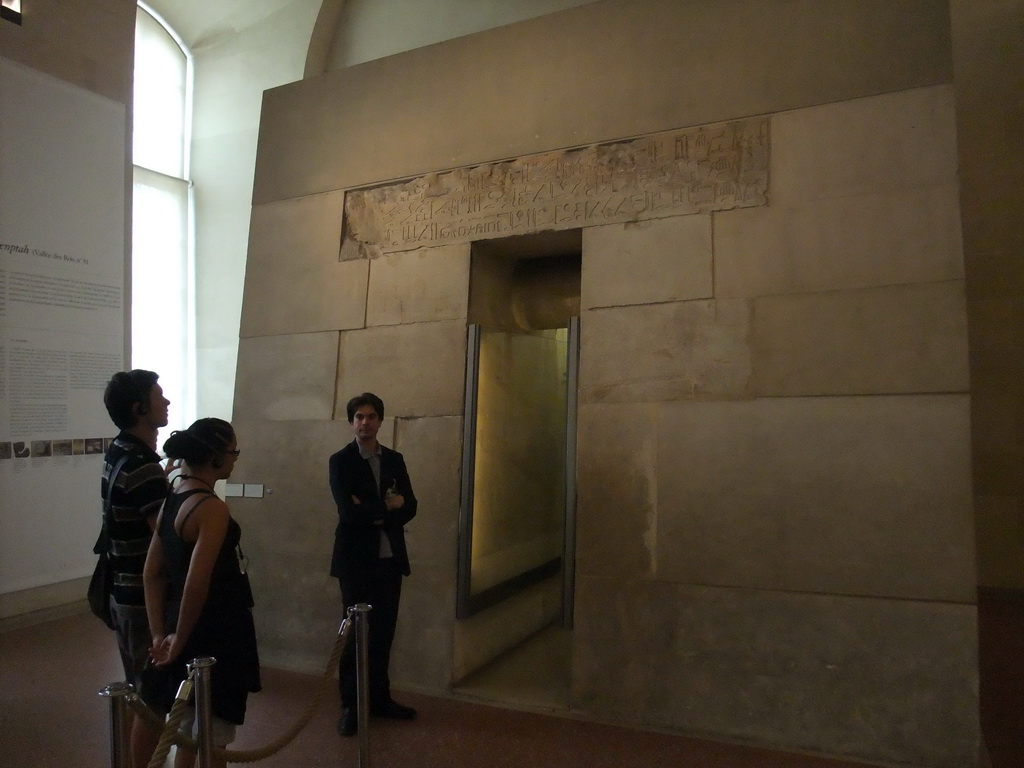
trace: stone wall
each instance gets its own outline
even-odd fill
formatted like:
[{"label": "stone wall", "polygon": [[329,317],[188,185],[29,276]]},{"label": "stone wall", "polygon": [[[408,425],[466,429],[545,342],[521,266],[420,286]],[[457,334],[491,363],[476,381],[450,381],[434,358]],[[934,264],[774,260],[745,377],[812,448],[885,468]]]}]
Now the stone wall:
[{"label": "stone wall", "polygon": [[[922,765],[970,765],[976,738],[973,533],[965,298],[959,236],[952,90],[939,86],[773,115],[770,206],[584,230],[583,261],[577,627],[574,637],[573,707],[596,716],[637,717],[660,726],[717,734],[728,721],[731,736],[761,741],[783,732],[791,744],[826,753],[842,742],[857,756]],[[615,280],[591,280],[592,265]],[[907,719],[904,713],[926,709],[930,716]],[[685,268],[688,280],[671,280]]]},{"label": "stone wall", "polygon": [[[244,448],[239,481],[265,483],[273,495],[235,505],[253,549],[251,570],[260,602],[261,649],[268,660],[316,668],[339,618],[337,588],[326,575],[335,516],[326,483],[326,458],[350,436],[342,405],[351,394],[369,389],[385,397],[394,446],[405,453],[421,505],[408,528],[414,575],[407,581],[392,671],[396,686],[443,694],[451,687],[458,631],[454,609],[470,241],[458,235],[407,239],[402,228],[363,228],[345,199],[389,205],[399,189],[440,200],[447,180],[492,170],[515,203],[536,189],[502,171],[552,152],[599,158],[598,146],[652,140],[665,132],[711,130],[722,122],[756,120],[768,142],[766,185],[755,206],[705,206],[571,223],[583,227],[576,605],[570,709],[583,716],[888,762],[957,768],[977,764],[977,676],[967,334],[947,10],[942,2],[804,4],[776,24],[780,4],[738,0],[727,19],[709,3],[603,2],[365,65],[268,93],[265,103],[243,311],[235,419]],[[510,88],[493,90],[508,70],[506,50],[534,52]],[[448,207],[407,207],[407,215],[451,213]],[[475,72],[453,84],[430,72]],[[815,29],[833,29],[825,52]],[[558,63],[571,50],[579,70]],[[483,229],[474,238],[509,233]]]}]

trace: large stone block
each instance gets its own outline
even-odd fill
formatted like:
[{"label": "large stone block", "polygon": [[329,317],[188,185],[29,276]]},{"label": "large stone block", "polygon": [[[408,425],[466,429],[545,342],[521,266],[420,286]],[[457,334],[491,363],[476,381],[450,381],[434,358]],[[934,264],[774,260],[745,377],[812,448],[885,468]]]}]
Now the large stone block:
[{"label": "large stone block", "polygon": [[[594,3],[384,58],[266,91],[253,197],[257,202],[376,183],[539,152],[792,109],[951,81],[948,4],[927,0],[873,3],[867,13],[862,0],[803,3],[797,9],[764,0],[737,0],[725,14],[720,6],[675,0]],[[508,51],[530,51],[509,67]],[[475,77],[439,77],[441,72],[473,72]],[[614,63],[614,75],[594,77]]]},{"label": "large stone block", "polygon": [[689,215],[636,223],[587,228],[583,230],[583,257],[581,281],[581,304],[583,309],[612,306],[656,303],[709,298],[713,295],[711,215]]},{"label": "large stone block", "polygon": [[802,202],[956,183],[957,175],[957,154],[954,92],[952,85],[938,85],[834,103],[776,114],[772,119],[771,195],[773,205],[785,206]]},{"label": "large stone block", "polygon": [[399,620],[391,656],[390,675],[394,689],[420,691],[433,695],[443,694],[451,690],[453,663],[453,632],[455,597],[454,576],[450,568],[446,570],[413,565],[414,571],[403,583]]},{"label": "large stone block", "polygon": [[[455,609],[456,573],[453,564],[456,558],[458,528],[461,450],[461,417],[417,418],[394,418],[393,436],[385,442],[403,454],[418,501],[417,516],[404,527],[412,574],[404,581],[399,623],[391,658],[391,679],[398,690],[447,691],[452,679],[452,626]],[[393,413],[391,400],[386,400],[386,413]]]},{"label": "large stone block", "polygon": [[958,281],[830,293],[764,297],[753,300],[754,319],[751,335],[752,391],[756,396],[913,393],[922,392],[966,392],[969,387],[967,316],[963,282]]},{"label": "large stone block", "polygon": [[572,709],[580,715],[702,735],[762,743],[874,762],[935,768],[967,768],[978,765],[979,747],[976,608],[972,605],[653,584],[623,585],[618,579],[582,579],[578,582],[573,653]]},{"label": "large stone block", "polygon": [[340,262],[342,209],[344,196],[341,191],[255,206],[252,210],[240,335],[244,337],[358,328],[364,325],[369,263],[365,260]]},{"label": "large stone block", "polygon": [[580,398],[584,402],[666,401],[706,396],[740,396],[746,392],[751,373],[747,337],[749,332],[750,312],[748,303],[741,300],[725,301],[695,301],[591,310],[581,317]]},{"label": "large stone block", "polygon": [[772,206],[723,212],[714,217],[715,269],[715,296],[720,297],[748,297],[963,279],[964,267],[957,185],[950,181],[938,185],[788,203],[775,201]]},{"label": "large stone block", "polygon": [[370,326],[466,319],[469,287],[470,245],[455,245],[387,254],[370,262],[369,292],[366,310],[366,324]]},{"label": "large stone block", "polygon": [[316,558],[321,569],[328,569],[337,515],[328,480],[328,458],[353,437],[347,423],[335,421],[296,421],[280,422],[236,419],[234,423],[241,452],[230,482],[264,485],[263,498],[242,497],[229,499],[232,510],[251,517],[252,526],[246,536],[264,548],[303,552]]},{"label": "large stone block", "polygon": [[334,382],[336,367],[338,334],[334,332],[249,338],[240,339],[235,391],[234,413],[242,419],[279,421],[319,419],[328,420],[332,418],[335,392]]},{"label": "large stone block", "polygon": [[343,414],[345,402],[352,396],[364,391],[373,391],[385,400],[389,415],[396,417],[462,415],[464,395],[467,333],[465,321],[441,321],[393,326],[382,326],[341,333],[337,384],[338,412]]},{"label": "large stone block", "polygon": [[[312,566],[309,554],[289,551],[269,550],[259,553],[258,559],[252,559],[251,548],[245,550],[250,559],[249,574],[254,597],[253,613],[257,631],[260,659],[263,666],[295,670],[317,676],[324,674],[343,616],[343,608],[337,580],[330,578],[324,569]],[[249,526],[243,521],[243,538]]]},{"label": "large stone block", "polygon": [[456,559],[460,508],[462,448],[462,418],[458,416],[428,418],[403,418],[397,420],[394,447],[403,454],[418,501],[417,517],[406,526],[406,535],[412,569],[431,568],[447,574],[454,586],[455,572],[452,566]]},{"label": "large stone block", "polygon": [[228,497],[230,510],[242,528],[242,547],[249,561],[248,567],[256,601],[255,614],[260,640],[263,663],[321,674],[342,617],[339,587],[329,573],[337,515],[328,482],[327,458],[351,437],[346,423],[326,420],[280,422],[234,419],[241,453],[229,482],[244,484],[262,484],[264,497]]},{"label": "large stone block", "polygon": [[617,576],[624,578],[649,577],[653,572],[656,538],[655,500],[656,408],[651,404],[583,404],[578,411],[576,573],[583,575]]},{"label": "large stone block", "polygon": [[659,411],[657,462],[657,579],[684,583],[962,602],[974,601],[975,577],[970,445],[969,400],[965,394],[903,397],[787,398],[751,401],[665,404]]}]

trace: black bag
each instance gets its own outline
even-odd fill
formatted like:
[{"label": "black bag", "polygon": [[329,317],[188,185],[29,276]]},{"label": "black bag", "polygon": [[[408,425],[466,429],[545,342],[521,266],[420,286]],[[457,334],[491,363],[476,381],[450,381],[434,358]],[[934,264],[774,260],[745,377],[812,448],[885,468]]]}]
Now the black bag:
[{"label": "black bag", "polygon": [[99,557],[89,584],[87,596],[91,612],[103,621],[110,629],[114,629],[115,625],[109,603],[113,582],[113,570],[109,556],[104,552]]},{"label": "black bag", "polygon": [[121,458],[111,473],[107,488],[107,497],[103,511],[103,521],[100,533],[93,550],[99,557],[88,587],[87,598],[91,612],[105,623],[111,630],[116,627],[109,604],[113,585],[113,566],[109,556],[110,542],[107,526],[107,519],[110,511],[113,488],[116,478],[129,456],[125,455]]}]

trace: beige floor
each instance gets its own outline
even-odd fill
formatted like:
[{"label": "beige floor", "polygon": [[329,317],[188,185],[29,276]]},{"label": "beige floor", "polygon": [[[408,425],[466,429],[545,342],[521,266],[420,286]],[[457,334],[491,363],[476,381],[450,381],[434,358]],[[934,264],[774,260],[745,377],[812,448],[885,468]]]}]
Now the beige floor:
[{"label": "beige floor", "polygon": [[[477,768],[855,768],[859,764],[593,723],[556,715],[565,709],[567,636],[556,629],[539,635],[534,643],[467,681],[448,699],[398,692],[395,697],[418,708],[419,716],[412,722],[371,720],[370,732],[372,768]],[[81,613],[0,633],[0,768],[98,768],[109,765],[107,701],[97,694],[102,687],[118,680],[120,673],[115,645],[109,631],[88,613]],[[254,749],[275,740],[302,712],[321,681],[315,677],[265,668],[263,691],[251,697],[246,722],[233,749]],[[358,739],[338,737],[335,729],[339,712],[333,680],[329,680],[330,692],[314,717],[289,746],[257,764],[271,768],[355,767],[358,763]],[[489,705],[500,698],[505,707]]]}]

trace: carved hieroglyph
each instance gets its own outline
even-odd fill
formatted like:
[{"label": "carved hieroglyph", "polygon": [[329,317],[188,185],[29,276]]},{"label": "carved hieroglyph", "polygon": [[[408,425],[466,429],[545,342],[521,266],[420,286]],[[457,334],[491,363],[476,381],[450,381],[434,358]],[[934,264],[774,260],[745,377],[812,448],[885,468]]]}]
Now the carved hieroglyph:
[{"label": "carved hieroglyph", "polygon": [[343,258],[358,258],[390,252],[516,235],[764,205],[767,201],[769,138],[768,119],[754,119],[648,135],[638,139],[524,157],[513,160],[425,175],[405,182],[346,192]]}]

